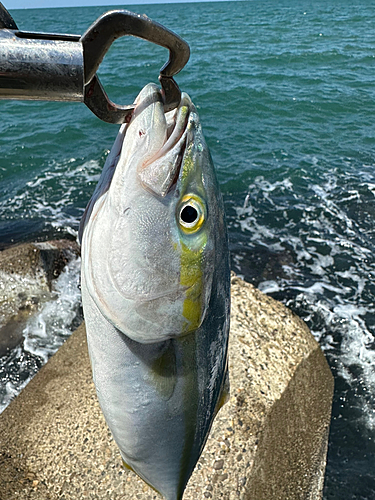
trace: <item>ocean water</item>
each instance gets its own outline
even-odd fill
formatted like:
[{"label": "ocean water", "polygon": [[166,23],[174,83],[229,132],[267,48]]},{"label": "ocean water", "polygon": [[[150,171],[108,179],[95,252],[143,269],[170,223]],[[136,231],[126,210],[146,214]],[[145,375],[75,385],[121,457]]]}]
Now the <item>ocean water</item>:
[{"label": "ocean water", "polygon": [[[196,103],[217,170],[226,205],[233,271],[284,303],[304,319],[323,348],[335,378],[335,392],[324,495],[325,500],[375,499],[375,304],[375,232],[375,2],[339,1],[256,0],[247,2],[231,2],[124,6],[136,12],[144,13],[180,34],[191,46],[191,60],[176,80]],[[119,127],[101,122],[81,103],[4,102],[0,102],[0,247],[29,240],[76,236],[79,220],[96,183]],[[68,335],[79,303],[78,262],[72,262],[57,285],[62,307],[47,302],[25,332],[25,348],[0,364],[3,406],[18,390]],[[167,58],[167,50],[132,38],[117,40],[101,64],[99,75],[111,99],[122,104],[131,103],[141,88],[150,81],[157,82],[158,71]],[[16,21],[22,30],[80,34],[109,7],[12,11]]]}]

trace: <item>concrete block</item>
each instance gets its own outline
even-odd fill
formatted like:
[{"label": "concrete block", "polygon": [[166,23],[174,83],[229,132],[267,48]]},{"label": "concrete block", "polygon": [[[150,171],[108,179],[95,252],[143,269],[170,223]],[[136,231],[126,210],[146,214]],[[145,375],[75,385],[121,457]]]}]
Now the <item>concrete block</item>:
[{"label": "concrete block", "polygon": [[[186,490],[184,500],[210,499],[243,500],[319,500],[322,493],[333,389],[333,378],[321,350],[304,323],[284,306],[238,278],[232,277],[232,309],[230,347],[231,398],[220,411],[215,421],[205,448]],[[122,469],[120,455],[101,414],[92,383],[83,324],[0,416],[0,500],[79,500],[83,499],[152,500],[161,498],[133,473]]]}]

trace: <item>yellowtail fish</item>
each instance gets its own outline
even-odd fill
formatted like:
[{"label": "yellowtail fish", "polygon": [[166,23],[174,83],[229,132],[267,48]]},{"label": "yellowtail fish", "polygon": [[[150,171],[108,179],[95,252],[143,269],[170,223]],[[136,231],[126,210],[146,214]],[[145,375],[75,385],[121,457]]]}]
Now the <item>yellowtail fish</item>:
[{"label": "yellowtail fish", "polygon": [[228,388],[227,355],[230,309],[230,277],[227,236],[222,200],[209,151],[205,142],[197,112],[188,95],[183,93],[180,104],[176,110],[164,113],[162,94],[157,85],[149,84],[139,94],[131,121],[121,127],[98,184],[81,222],[80,233],[82,248],[82,297],[93,377],[102,411],[121,453],[124,463],[167,500],[179,500],[203,449],[215,415],[225,399]]}]

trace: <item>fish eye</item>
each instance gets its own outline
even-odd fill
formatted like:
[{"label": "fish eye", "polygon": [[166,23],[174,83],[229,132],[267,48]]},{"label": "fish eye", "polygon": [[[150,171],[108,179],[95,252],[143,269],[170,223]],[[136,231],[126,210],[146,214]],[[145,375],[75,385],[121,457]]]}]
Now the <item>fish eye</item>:
[{"label": "fish eye", "polygon": [[187,233],[192,233],[197,231],[202,225],[205,219],[205,208],[204,204],[200,199],[200,198],[194,195],[187,195],[183,197],[181,205],[179,211],[179,223],[183,231]]},{"label": "fish eye", "polygon": [[191,205],[187,205],[181,210],[180,217],[182,222],[186,224],[191,224],[195,222],[198,218],[199,214],[197,209]]}]

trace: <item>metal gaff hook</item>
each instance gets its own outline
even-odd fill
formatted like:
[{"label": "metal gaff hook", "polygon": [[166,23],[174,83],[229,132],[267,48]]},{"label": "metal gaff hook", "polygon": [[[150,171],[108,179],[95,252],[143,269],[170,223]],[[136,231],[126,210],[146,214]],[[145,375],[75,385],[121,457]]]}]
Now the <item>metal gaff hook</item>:
[{"label": "metal gaff hook", "polygon": [[116,39],[122,36],[131,35],[151,42],[169,49],[169,59],[161,69],[159,78],[162,88],[165,101],[164,105],[166,112],[178,106],[181,98],[181,92],[172,77],[183,69],[189,58],[190,52],[188,44],[180,37],[160,24],[146,17],[124,10],[106,12],[92,24],[80,40],[83,47],[85,85],[84,90],[84,102],[100,119],[113,123],[122,123],[128,119],[135,106],[119,106],[110,101],[101,84],[96,74],[100,64],[109,48]]},{"label": "metal gaff hook", "polygon": [[165,47],[169,50],[169,61],[161,68],[159,78],[164,96],[164,108],[168,111],[178,106],[182,94],[173,78],[187,63],[190,53],[188,44],[173,32],[146,17],[124,10],[108,12],[95,21],[82,37],[78,35],[39,33],[20,31],[10,14],[0,1],[0,99],[71,101],[83,101],[95,115],[106,122],[115,123],[122,123],[130,118],[135,105],[121,106],[110,101],[95,73],[113,41],[124,35],[131,35]]}]

